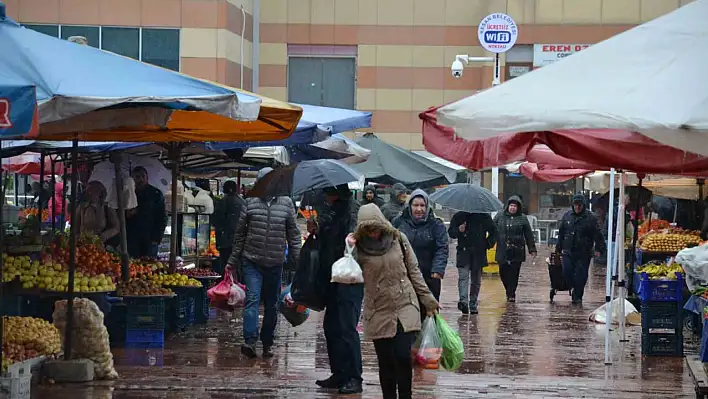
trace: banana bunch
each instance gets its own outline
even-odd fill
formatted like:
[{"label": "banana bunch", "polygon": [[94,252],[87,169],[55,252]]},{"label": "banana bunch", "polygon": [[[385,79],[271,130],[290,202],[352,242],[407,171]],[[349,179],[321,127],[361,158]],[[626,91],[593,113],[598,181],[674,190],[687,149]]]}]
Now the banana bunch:
[{"label": "banana bunch", "polygon": [[676,273],[683,273],[682,267],[677,262],[673,262],[669,265],[656,263],[648,263],[637,269],[637,272],[643,272],[647,274],[650,279],[676,280]]}]

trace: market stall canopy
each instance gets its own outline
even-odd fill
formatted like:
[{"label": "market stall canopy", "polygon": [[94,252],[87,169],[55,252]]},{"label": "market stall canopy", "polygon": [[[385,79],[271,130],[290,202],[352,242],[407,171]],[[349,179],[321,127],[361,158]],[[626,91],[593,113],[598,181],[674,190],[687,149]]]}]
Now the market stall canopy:
[{"label": "market stall canopy", "polygon": [[364,128],[369,128],[371,124],[372,113],[363,111],[299,104],[293,104],[302,108],[302,116],[293,134],[287,138],[276,141],[264,142],[232,142],[210,143],[209,148],[219,150],[260,146],[283,146],[308,145],[325,140],[332,135]]},{"label": "market stall canopy", "polygon": [[457,173],[455,169],[449,168],[412,152],[381,140],[372,133],[368,133],[356,142],[361,146],[371,151],[369,158],[362,163],[351,166],[365,175],[367,181],[375,181],[382,184],[394,184],[398,182],[411,186],[422,187],[451,183],[455,182]]},{"label": "market stall canopy", "polygon": [[38,118],[35,87],[20,80],[0,73],[0,138],[6,138],[19,137],[25,135],[36,135],[38,127]]},{"label": "market stall canopy", "polygon": [[544,182],[561,183],[593,172],[592,170],[582,169],[565,169],[559,168],[553,169],[549,168],[545,169],[540,169],[538,164],[530,162],[522,163],[519,170],[522,175],[531,180]]},{"label": "market stall canopy", "polygon": [[220,86],[195,78],[91,47],[51,37],[23,27],[4,15],[4,7],[0,13],[0,54],[13,54],[0,59],[0,73],[26,83],[36,85],[41,127],[38,138],[55,140],[120,141],[145,142],[226,141],[263,141],[284,139],[293,132],[302,113],[301,108],[273,100],[278,112],[272,117],[266,113],[260,114],[262,98]]},{"label": "market stall canopy", "polygon": [[[2,169],[7,172],[22,175],[41,175],[41,159],[40,154],[32,153],[27,153],[25,154],[2,159]],[[48,176],[51,172],[51,165],[52,161],[47,156],[44,163],[44,171]],[[62,175],[64,172],[64,167],[63,163],[56,163],[54,171],[56,175]]]},{"label": "market stall canopy", "polygon": [[366,161],[370,155],[370,150],[362,147],[354,141],[341,134],[335,134],[330,137],[322,141],[313,144],[293,146],[287,147],[290,162],[297,162],[305,160],[324,159],[336,159],[347,164],[354,164]]},{"label": "market stall canopy", "polygon": [[561,129],[616,129],[637,132],[666,145],[708,156],[708,80],[704,79],[705,67],[708,62],[708,0],[696,0],[670,13],[601,42],[552,64],[538,69],[497,86],[440,108],[437,112],[441,124],[454,128],[459,137],[470,140],[494,137],[507,133],[551,131]]},{"label": "market stall canopy", "polygon": [[649,180],[644,182],[644,186],[656,195],[680,199],[693,200],[702,200],[699,196],[699,186],[695,178],[678,178],[674,177],[655,180]]}]

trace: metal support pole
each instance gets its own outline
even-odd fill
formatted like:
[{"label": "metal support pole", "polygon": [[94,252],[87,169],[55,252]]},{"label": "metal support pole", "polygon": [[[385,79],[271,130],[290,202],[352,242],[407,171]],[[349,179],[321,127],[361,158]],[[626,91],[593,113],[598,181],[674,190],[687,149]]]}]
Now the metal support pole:
[{"label": "metal support pole", "polygon": [[[0,369],[2,364],[4,352],[3,352],[4,332],[4,284],[1,279],[4,275],[4,263],[3,256],[0,256]],[[4,242],[4,232],[5,230],[3,225],[4,197],[0,206],[0,242]],[[3,176],[4,172],[2,168],[2,140],[0,140],[0,177]]]},{"label": "metal support pole", "polygon": [[169,269],[173,273],[176,267],[177,249],[177,234],[178,228],[177,205],[178,194],[177,191],[179,168],[179,159],[180,149],[176,144],[170,147],[170,154],[172,173],[172,185],[171,208],[171,226],[170,249],[170,256]]},{"label": "metal support pole", "polygon": [[610,337],[611,325],[611,320],[608,319],[607,315],[611,315],[612,309],[612,297],[613,293],[612,286],[612,270],[614,263],[613,238],[614,200],[615,169],[611,168],[610,175],[609,200],[606,216],[608,223],[608,228],[606,278],[606,314],[605,337],[605,365],[611,365],[612,363],[610,355],[611,343]]},{"label": "metal support pole", "polygon": [[45,168],[45,154],[42,152],[40,156],[40,171],[39,180],[40,190],[39,195],[38,214],[38,218],[39,222],[37,228],[37,235],[41,237],[41,225],[43,221],[42,215],[43,211],[43,205],[45,194],[44,186]]},{"label": "metal support pole", "polygon": [[[67,317],[65,334],[64,349],[64,359],[67,360],[71,359],[72,351],[72,342],[71,337],[74,323],[73,316],[75,272],[76,270],[76,239],[78,232],[78,227],[75,223],[71,223],[69,242],[69,269],[67,293],[67,308],[66,317]],[[74,138],[72,148],[71,195],[70,203],[71,211],[71,221],[76,220],[77,206],[78,164],[77,165],[78,151],[78,140]]]},{"label": "metal support pole", "polygon": [[[64,164],[62,182],[62,208],[61,208],[64,212],[63,211],[64,216],[66,214],[67,184],[68,176],[67,159],[67,154],[65,154],[64,157]],[[61,226],[61,230],[64,231],[65,227],[65,222],[63,226]]]},{"label": "metal support pole", "polygon": [[120,247],[119,249],[121,265],[121,277],[124,282],[130,280],[129,259],[127,244],[127,236],[125,210],[123,194],[123,189],[124,185],[123,181],[123,177],[121,169],[122,155],[118,153],[113,153],[111,156],[111,160],[114,164],[114,170],[115,174],[114,181],[116,193],[116,197],[118,208],[117,212],[118,214],[120,230],[119,234],[120,240]]},{"label": "metal support pole", "polygon": [[619,324],[620,342],[626,342],[625,309],[626,288],[625,281],[626,270],[625,265],[625,233],[626,229],[625,216],[626,212],[625,195],[625,179],[626,173],[620,173],[619,198],[617,236],[617,240],[616,244],[618,253],[616,273],[618,290],[619,306],[620,319]]},{"label": "metal support pole", "polygon": [[[633,286],[634,278],[634,274],[636,259],[636,247],[638,240],[639,220],[638,216],[639,216],[641,206],[640,203],[640,197],[643,180],[643,175],[639,175],[639,179],[638,183],[637,192],[635,198],[635,223],[633,223],[633,230],[632,243],[630,249],[630,271],[627,279],[629,288]],[[651,211],[649,214],[649,225],[651,225]]]}]

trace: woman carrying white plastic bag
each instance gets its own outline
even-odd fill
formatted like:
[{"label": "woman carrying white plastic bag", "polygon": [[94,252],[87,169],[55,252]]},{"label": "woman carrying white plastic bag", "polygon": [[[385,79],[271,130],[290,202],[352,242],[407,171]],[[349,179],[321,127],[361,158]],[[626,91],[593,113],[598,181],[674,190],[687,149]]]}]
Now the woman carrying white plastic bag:
[{"label": "woman carrying white plastic bag", "polygon": [[352,284],[357,284],[364,283],[363,273],[360,266],[354,258],[353,253],[354,247],[345,241],[346,248],[344,256],[335,262],[332,267],[331,283]]}]

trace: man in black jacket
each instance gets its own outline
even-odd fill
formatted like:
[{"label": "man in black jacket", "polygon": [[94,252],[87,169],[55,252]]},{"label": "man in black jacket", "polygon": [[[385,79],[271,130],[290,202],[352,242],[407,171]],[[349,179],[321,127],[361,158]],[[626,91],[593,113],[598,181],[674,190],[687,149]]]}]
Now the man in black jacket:
[{"label": "man in black jacket", "polygon": [[559,229],[558,243],[555,251],[562,254],[563,271],[567,283],[572,286],[572,304],[582,304],[585,286],[587,282],[590,262],[595,252],[605,252],[605,243],[598,222],[594,214],[586,209],[584,195],[579,194],[574,196],[572,208],[562,218]]},{"label": "man in black jacket", "polygon": [[132,177],[135,183],[135,191],[138,204],[137,208],[126,211],[126,224],[128,251],[131,257],[157,257],[159,243],[163,237],[167,221],[164,196],[160,190],[149,184],[148,172],[144,167],[138,166],[132,170]]},{"label": "man in black jacket", "polygon": [[360,204],[362,206],[370,203],[374,203],[376,205],[380,208],[385,204],[382,198],[378,197],[376,190],[376,187],[372,185],[367,185],[363,193],[363,197]]},{"label": "man in black jacket", "polygon": [[464,314],[477,314],[477,301],[481,286],[482,268],[487,266],[487,249],[492,248],[496,244],[497,236],[495,225],[490,215],[486,213],[480,214],[474,214],[466,212],[458,212],[453,216],[448,229],[449,238],[457,239],[457,250],[458,286],[459,296],[458,309]]},{"label": "man in black jacket", "polygon": [[220,263],[219,268],[215,268],[214,271],[222,273],[230,256],[232,249],[234,234],[241,212],[241,208],[245,206],[245,200],[238,194],[238,186],[232,179],[223,184],[224,197],[216,202],[215,211],[212,217],[216,235],[216,244],[219,251]]},{"label": "man in black jacket", "polygon": [[405,186],[401,183],[395,183],[392,187],[393,192],[390,197],[389,202],[382,206],[381,210],[384,216],[389,222],[393,223],[394,219],[395,219],[401,215],[405,207],[407,199],[407,190]]},{"label": "man in black jacket", "polygon": [[363,298],[363,284],[348,284],[330,283],[332,264],[343,256],[345,249],[345,240],[348,234],[354,231],[356,227],[359,204],[353,198],[347,184],[325,189],[326,203],[318,213],[318,219],[316,224],[308,220],[308,232],[317,234],[320,241],[320,278],[327,287],[325,303],[326,307],[323,324],[326,341],[330,367],[332,375],[328,379],[315,381],[318,386],[329,389],[339,389],[339,394],[354,394],[362,392],[362,360],[360,339],[357,327],[360,317]]},{"label": "man in black jacket", "polygon": [[[283,264],[286,260],[285,252],[287,247],[289,257],[297,262],[302,244],[301,235],[296,223],[296,214],[292,200],[287,196],[271,198],[248,198],[245,206],[241,206],[241,211],[235,231],[232,251],[228,264],[232,270],[242,266],[245,286],[247,287],[243,326],[244,343],[240,351],[249,358],[257,357],[255,347],[258,337],[259,305],[263,296],[264,314],[260,336],[263,347],[263,357],[273,357],[272,347],[274,342],[274,333],[277,323],[278,312],[277,308],[281,288]],[[258,173],[257,179],[261,178],[271,171],[271,168],[263,168]]]}]

